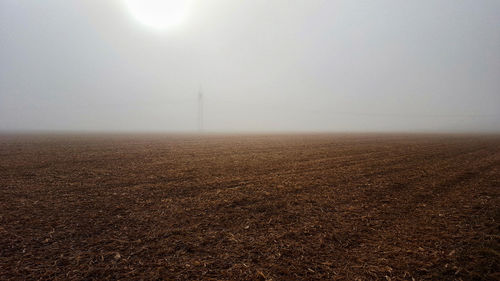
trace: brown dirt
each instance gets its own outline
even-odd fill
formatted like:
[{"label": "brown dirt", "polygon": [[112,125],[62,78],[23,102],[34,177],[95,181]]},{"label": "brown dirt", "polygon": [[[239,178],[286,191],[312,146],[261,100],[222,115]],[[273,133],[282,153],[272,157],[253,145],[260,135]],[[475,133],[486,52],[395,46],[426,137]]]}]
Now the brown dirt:
[{"label": "brown dirt", "polygon": [[0,280],[46,279],[61,280],[75,279],[94,280],[118,279],[217,280],[368,280],[372,279],[395,280],[498,280],[500,259],[500,136],[420,135],[337,135],[243,136],[40,136],[11,136],[0,136]]}]

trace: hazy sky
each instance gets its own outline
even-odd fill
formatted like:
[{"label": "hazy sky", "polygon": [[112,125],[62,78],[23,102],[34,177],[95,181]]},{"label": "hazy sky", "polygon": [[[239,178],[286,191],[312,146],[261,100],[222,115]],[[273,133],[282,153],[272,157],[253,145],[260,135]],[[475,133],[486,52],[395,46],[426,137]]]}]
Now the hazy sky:
[{"label": "hazy sky", "polygon": [[207,131],[453,131],[500,131],[500,1],[418,0],[345,0],[258,0],[244,1],[226,0],[193,0],[181,24],[163,29],[155,29],[141,23],[121,0],[1,0],[0,5],[0,130],[188,131],[197,129],[197,91],[201,83],[205,97],[205,127]]}]

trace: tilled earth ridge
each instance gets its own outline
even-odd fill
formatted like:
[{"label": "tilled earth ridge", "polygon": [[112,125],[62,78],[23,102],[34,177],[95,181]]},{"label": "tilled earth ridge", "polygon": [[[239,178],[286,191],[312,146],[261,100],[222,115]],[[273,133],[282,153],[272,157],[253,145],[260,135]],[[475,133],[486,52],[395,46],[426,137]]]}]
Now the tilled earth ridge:
[{"label": "tilled earth ridge", "polygon": [[500,137],[463,135],[245,135],[235,136],[213,135],[52,135],[0,135],[0,280],[156,280],[483,280],[498,280],[500,259]]}]

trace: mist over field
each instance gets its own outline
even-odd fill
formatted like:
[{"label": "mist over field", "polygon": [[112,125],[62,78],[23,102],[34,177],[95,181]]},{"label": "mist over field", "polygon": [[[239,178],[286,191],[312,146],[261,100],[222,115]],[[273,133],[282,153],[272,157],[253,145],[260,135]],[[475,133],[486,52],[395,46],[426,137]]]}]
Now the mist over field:
[{"label": "mist over field", "polygon": [[500,0],[126,0],[1,0],[0,5],[0,280],[275,280],[500,280]]},{"label": "mist over field", "polygon": [[122,1],[5,0],[0,3],[0,131],[132,131],[186,132],[198,130],[198,90],[202,87],[204,130],[208,132],[287,131],[500,132],[500,1],[319,1],[264,0],[252,1],[192,1],[181,24],[165,29],[151,28],[138,21]]}]

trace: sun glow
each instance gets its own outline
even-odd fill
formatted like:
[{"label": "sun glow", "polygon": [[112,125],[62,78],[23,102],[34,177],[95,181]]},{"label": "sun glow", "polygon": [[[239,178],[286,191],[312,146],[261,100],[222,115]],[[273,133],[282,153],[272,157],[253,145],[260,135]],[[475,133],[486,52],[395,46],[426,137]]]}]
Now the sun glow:
[{"label": "sun glow", "polygon": [[187,15],[189,6],[189,0],[124,0],[129,10],[135,19],[147,26],[157,29],[165,29],[183,23]]}]

